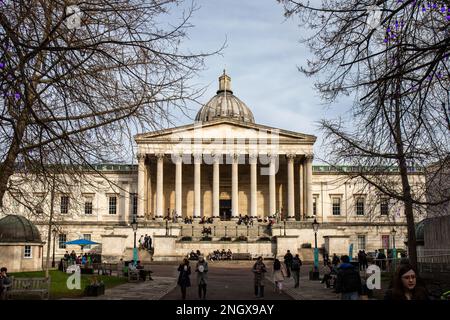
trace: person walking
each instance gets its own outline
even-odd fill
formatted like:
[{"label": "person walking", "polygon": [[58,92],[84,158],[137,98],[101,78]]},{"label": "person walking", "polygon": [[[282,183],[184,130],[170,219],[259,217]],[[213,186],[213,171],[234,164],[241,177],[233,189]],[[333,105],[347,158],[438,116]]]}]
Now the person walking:
[{"label": "person walking", "polygon": [[361,293],[362,287],[361,278],[358,270],[355,270],[354,266],[350,262],[350,257],[344,254],[341,258],[342,263],[339,267],[336,282],[336,293],[341,293],[341,300],[359,300],[359,296]]},{"label": "person walking", "polygon": [[191,286],[190,277],[191,272],[191,268],[189,265],[189,260],[185,258],[182,264],[180,264],[178,268],[179,274],[178,280],[177,284],[180,286],[182,295],[182,300],[186,300],[186,292],[187,288]]},{"label": "person walking", "polygon": [[262,256],[258,256],[257,260],[252,269],[252,271],[254,274],[254,282],[255,296],[259,298],[263,298],[264,296],[264,286],[265,274],[267,271],[265,264],[264,265]]},{"label": "person walking", "polygon": [[293,256],[290,252],[290,250],[287,250],[287,252],[284,257],[284,262],[286,267],[287,273],[287,274],[288,279],[291,275],[291,268],[293,257]]},{"label": "person walking", "polygon": [[417,283],[417,273],[414,267],[409,264],[401,264],[397,270],[392,280],[392,287],[388,289],[384,298],[386,300],[429,300],[429,295],[425,287]]},{"label": "person walking", "polygon": [[285,278],[286,273],[286,269],[285,268],[278,259],[274,259],[273,270],[273,280],[275,285],[274,290],[274,291],[279,293],[280,295],[282,292],[283,286],[283,282]]},{"label": "person walking", "polygon": [[302,264],[302,262],[298,254],[296,254],[292,261],[291,267],[293,279],[294,279],[294,288],[298,288],[299,286],[300,271]]},{"label": "person walking", "polygon": [[198,291],[199,299],[206,299],[207,280],[208,264],[204,258],[203,256],[199,256],[199,261],[197,262],[195,272],[197,272],[197,279]]}]

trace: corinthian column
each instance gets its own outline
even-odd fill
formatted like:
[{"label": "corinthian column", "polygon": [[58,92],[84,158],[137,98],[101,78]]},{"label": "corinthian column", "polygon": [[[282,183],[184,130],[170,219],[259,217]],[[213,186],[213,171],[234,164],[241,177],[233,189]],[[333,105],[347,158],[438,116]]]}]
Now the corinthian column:
[{"label": "corinthian column", "polygon": [[145,179],[146,173],[145,158],[145,154],[139,154],[137,155],[138,163],[138,210],[137,212],[138,216],[144,216],[145,214],[146,200],[147,196],[145,187],[146,183]]},{"label": "corinthian column", "polygon": [[157,182],[156,191],[157,195],[156,202],[156,214],[158,218],[162,218],[163,216],[163,168],[164,154],[157,154]]},{"label": "corinthian column", "polygon": [[306,172],[305,177],[306,208],[306,215],[309,216],[313,216],[313,205],[312,184],[312,167],[313,155],[306,155],[305,160],[305,164]]},{"label": "corinthian column", "polygon": [[202,155],[200,154],[195,154],[194,157],[194,219],[200,219],[201,211],[201,167]]},{"label": "corinthian column", "polygon": [[249,158],[250,162],[251,178],[251,186],[250,190],[251,198],[251,212],[250,212],[252,217],[257,217],[257,155],[250,155]]},{"label": "corinthian column", "polygon": [[290,155],[286,155],[287,159],[287,164],[288,184],[288,220],[295,220],[295,206],[294,185],[294,155],[288,154]]},{"label": "corinthian column", "polygon": [[232,158],[232,218],[237,218],[239,215],[239,207],[238,186],[238,155],[234,154]]},{"label": "corinthian column", "polygon": [[271,156],[271,158],[269,168],[269,216],[273,216],[275,214],[276,208],[276,189],[275,185],[276,181],[276,163],[278,155],[273,155],[275,156]]},{"label": "corinthian column", "polygon": [[220,207],[219,194],[220,182],[219,159],[216,157],[214,157],[213,168],[213,217],[219,217],[220,215],[220,211],[219,213]]},{"label": "corinthian column", "polygon": [[180,155],[180,157],[176,159],[176,187],[175,194],[176,192],[175,198],[176,196],[176,203],[175,207],[176,215],[178,218],[182,217],[182,158]]}]

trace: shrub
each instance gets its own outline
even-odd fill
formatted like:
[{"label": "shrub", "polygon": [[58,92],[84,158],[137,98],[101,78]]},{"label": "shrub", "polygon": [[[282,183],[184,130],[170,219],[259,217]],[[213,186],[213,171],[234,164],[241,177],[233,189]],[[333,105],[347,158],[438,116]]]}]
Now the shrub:
[{"label": "shrub", "polygon": [[246,242],[248,240],[246,236],[241,235],[241,236],[238,237],[234,240],[237,242]]},{"label": "shrub", "polygon": [[223,237],[219,239],[221,240],[219,241],[231,241],[231,237]]},{"label": "shrub", "polygon": [[258,241],[271,241],[271,238],[269,237],[261,237],[256,240]]},{"label": "shrub", "polygon": [[181,238],[181,241],[192,241],[192,237],[190,236],[185,236]]},{"label": "shrub", "polygon": [[301,248],[311,248],[312,247],[311,243],[303,243],[301,246]]},{"label": "shrub", "polygon": [[212,241],[212,237],[206,236],[205,236],[201,238],[200,241]]}]

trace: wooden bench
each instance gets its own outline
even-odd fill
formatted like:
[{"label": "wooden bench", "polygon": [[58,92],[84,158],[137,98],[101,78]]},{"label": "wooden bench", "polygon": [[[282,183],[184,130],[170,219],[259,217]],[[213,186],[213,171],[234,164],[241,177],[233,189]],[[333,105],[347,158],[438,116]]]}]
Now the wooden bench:
[{"label": "wooden bench", "polygon": [[252,255],[249,253],[233,253],[232,256],[232,260],[250,260],[252,259]]},{"label": "wooden bench", "polygon": [[12,295],[21,294],[38,294],[43,299],[49,299],[51,281],[50,277],[48,278],[17,278],[11,277],[12,283],[10,287],[6,292],[6,298],[10,299]]},{"label": "wooden bench", "polygon": [[139,282],[140,278],[140,274],[139,270],[135,269],[128,269],[128,282]]}]

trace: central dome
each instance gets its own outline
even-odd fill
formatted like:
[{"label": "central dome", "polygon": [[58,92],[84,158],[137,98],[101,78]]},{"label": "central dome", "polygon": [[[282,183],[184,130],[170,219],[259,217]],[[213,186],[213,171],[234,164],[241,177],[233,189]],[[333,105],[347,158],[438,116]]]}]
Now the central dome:
[{"label": "central dome", "polygon": [[234,96],[231,87],[231,79],[227,74],[226,76],[225,69],[223,75],[219,77],[219,89],[214,97],[200,109],[196,116],[195,120],[204,122],[219,119],[232,119],[240,121],[254,123],[255,121],[251,111],[241,100]]}]

